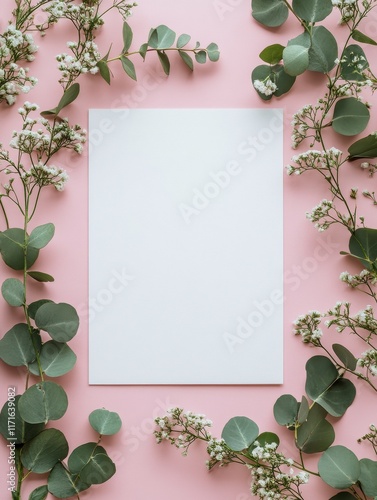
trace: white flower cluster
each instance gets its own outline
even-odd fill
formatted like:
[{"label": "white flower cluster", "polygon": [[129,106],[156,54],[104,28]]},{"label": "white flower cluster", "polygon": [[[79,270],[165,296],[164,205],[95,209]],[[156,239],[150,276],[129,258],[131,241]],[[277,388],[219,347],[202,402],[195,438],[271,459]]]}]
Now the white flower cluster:
[{"label": "white flower cluster", "polygon": [[350,286],[350,287],[355,288],[361,285],[373,286],[373,285],[377,284],[377,276],[376,276],[366,269],[363,269],[360,273],[355,275],[351,275],[348,271],[341,272],[339,279],[343,282]]},{"label": "white flower cluster", "polygon": [[[309,104],[300,109],[294,114],[291,124],[294,127],[291,138],[292,142],[292,148],[296,149],[301,142],[307,138],[308,132],[313,125],[315,121],[315,116],[318,108],[311,106],[313,105]],[[308,124],[309,122],[311,125],[310,127]]]},{"label": "white flower cluster", "polygon": [[358,364],[359,366],[367,368],[367,369],[373,376],[377,376],[377,350],[375,349],[368,349],[370,350],[365,351],[358,360]]},{"label": "white flower cluster", "polygon": [[320,151],[313,149],[307,151],[299,154],[292,157],[292,161],[297,165],[287,165],[286,170],[288,175],[301,175],[304,171],[315,170],[327,170],[333,168],[339,168],[341,162],[342,152],[338,149],[333,147],[329,149]]},{"label": "white flower cluster", "polygon": [[357,8],[357,0],[332,0],[332,2],[333,6],[338,7],[341,13],[341,22],[346,22],[353,18],[356,10]]},{"label": "white flower cluster", "polygon": [[372,177],[377,170],[377,164],[375,164],[368,162],[363,162],[360,164],[360,168],[364,170],[368,170],[369,171],[369,175]]},{"label": "white flower cluster", "polygon": [[14,25],[9,24],[2,35],[0,35],[0,102],[5,100],[10,105],[15,103],[16,97],[20,92],[27,93],[37,83],[37,79],[28,75],[28,68],[21,67],[17,62],[24,60],[31,62],[35,58],[34,54],[38,49],[34,42],[33,36],[29,33],[23,33],[16,29]]},{"label": "white flower cluster", "polygon": [[211,470],[215,465],[219,465],[221,467],[229,464],[236,455],[228,448],[223,439],[211,438],[208,443],[207,449],[210,459],[206,463],[208,470]]},{"label": "white flower cluster", "polygon": [[314,223],[314,226],[321,232],[326,230],[330,225],[334,223],[331,216],[329,218],[329,213],[334,207],[333,202],[325,199],[323,199],[320,203],[313,208],[311,212],[307,212],[306,215],[307,219]]},{"label": "white flower cluster", "polygon": [[41,187],[52,185],[57,191],[63,191],[66,184],[69,178],[67,172],[61,168],[58,168],[52,165],[49,166],[40,162],[35,165],[28,171],[23,172],[22,176],[25,182],[29,182],[37,185]]},{"label": "white flower cluster", "polygon": [[[190,411],[186,411],[175,406],[174,408],[167,410],[167,416],[155,418],[155,422],[159,428],[159,429],[154,432],[157,442],[160,443],[165,440],[169,441],[174,446],[183,450],[181,454],[186,455],[189,447],[199,436],[210,440],[211,436],[206,429],[212,426],[212,421],[208,419],[202,414],[196,414]],[[174,434],[178,434],[177,438]]]},{"label": "white flower cluster", "polygon": [[266,96],[269,96],[273,94],[278,88],[276,84],[269,78],[264,81],[258,80],[254,80],[253,84],[255,89],[262,94]]},{"label": "white flower cluster", "polygon": [[101,54],[99,53],[97,45],[92,41],[87,41],[78,49],[78,44],[75,42],[67,42],[68,47],[74,50],[75,55],[68,55],[67,53],[63,53],[56,56],[56,60],[58,61],[58,68],[62,73],[62,77],[61,81],[69,79],[73,80],[83,73],[89,73],[94,74],[98,73],[99,69],[97,65],[101,58]]},{"label": "white flower cluster", "polygon": [[300,315],[293,323],[295,327],[293,333],[301,336],[304,343],[308,343],[314,346],[320,346],[320,340],[323,334],[322,330],[319,328],[321,321],[323,315],[318,311],[314,310],[309,312],[305,315]]},{"label": "white flower cluster", "polygon": [[269,499],[290,500],[294,498],[299,498],[293,493],[299,491],[299,487],[303,484],[307,484],[309,480],[309,474],[304,471],[299,471],[296,475],[292,468],[293,460],[285,457],[284,455],[276,451],[277,446],[274,442],[263,446],[256,446],[252,453],[253,457],[258,461],[263,462],[255,466],[249,466],[252,477],[251,493],[261,499]]}]

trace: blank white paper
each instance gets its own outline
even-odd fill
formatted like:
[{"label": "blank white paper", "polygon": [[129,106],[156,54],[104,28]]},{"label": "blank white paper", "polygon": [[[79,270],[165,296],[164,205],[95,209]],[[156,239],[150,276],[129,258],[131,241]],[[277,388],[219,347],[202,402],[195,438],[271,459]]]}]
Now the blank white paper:
[{"label": "blank white paper", "polygon": [[89,126],[90,149],[89,164],[89,383],[95,384],[282,384],[283,358],[283,113],[276,109],[146,109],[116,110],[90,109]]}]

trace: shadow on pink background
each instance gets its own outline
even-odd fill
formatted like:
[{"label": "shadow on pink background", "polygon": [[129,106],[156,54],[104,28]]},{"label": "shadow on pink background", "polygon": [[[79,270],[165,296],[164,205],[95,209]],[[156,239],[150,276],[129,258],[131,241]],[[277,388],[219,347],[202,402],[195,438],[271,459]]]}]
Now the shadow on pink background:
[{"label": "shadow on pink background", "polygon": [[[119,434],[102,440],[117,466],[117,473],[109,482],[82,493],[79,498],[145,500],[149,499],[180,500],[248,500],[250,480],[248,470],[233,465],[207,473],[205,466],[206,455],[205,446],[194,445],[186,458],[167,444],[155,446],[153,418],[172,406],[178,406],[207,415],[214,422],[213,435],[220,436],[223,425],[234,415],[245,415],[257,422],[261,431],[275,431],[281,436],[281,451],[293,458],[297,457],[291,433],[275,424],[272,412],[273,404],[280,395],[290,392],[299,400],[304,392],[306,360],[317,352],[306,347],[290,333],[292,321],[300,314],[312,309],[326,310],[340,300],[351,300],[355,312],[367,305],[362,296],[347,289],[337,278],[342,271],[357,272],[358,265],[338,255],[347,248],[347,234],[331,229],[326,233],[317,233],[304,214],[329,194],[316,176],[284,178],[285,211],[284,216],[285,321],[284,328],[285,356],[284,384],[280,386],[155,386],[88,386],[87,261],[87,153],[80,158],[66,157],[65,167],[71,177],[65,192],[45,191],[34,225],[52,222],[56,225],[56,235],[40,258],[38,268],[55,276],[55,284],[35,284],[35,297],[47,296],[56,301],[72,303],[81,314],[81,326],[78,334],[70,344],[79,357],[76,367],[60,381],[69,396],[69,411],[55,426],[65,431],[72,451],[77,445],[97,439],[86,418],[92,410],[102,407],[120,413],[124,425]],[[226,107],[245,108],[270,106],[285,109],[285,163],[293,156],[290,144],[292,114],[306,103],[313,103],[324,91],[324,78],[316,73],[300,77],[292,94],[264,105],[251,86],[250,72],[260,61],[257,54],[268,44],[285,42],[299,33],[299,27],[291,20],[274,34],[252,20],[249,0],[141,0],[129,22],[133,28],[135,48],[146,40],[150,28],[164,23],[178,33],[188,33],[205,45],[215,41],[221,49],[221,58],[217,64],[196,65],[192,75],[177,57],[172,57],[171,77],[165,77],[154,54],[148,55],[146,62],[134,57],[139,81],[134,82],[125,76],[119,64],[111,66],[115,77],[110,87],[98,76],[80,78],[81,96],[66,110],[71,120],[87,126],[88,108]],[[56,105],[61,95],[54,55],[66,51],[65,42],[71,39],[63,23],[48,32],[45,38],[36,40],[41,49],[36,61],[30,65],[31,73],[39,78],[40,84],[25,98],[47,109]],[[376,406],[366,385],[359,385],[356,401],[343,418],[335,423],[336,443],[348,446],[360,457],[367,457],[370,449],[355,442],[364,433],[376,415]],[[97,41],[104,55],[113,41],[112,53],[116,55],[122,46],[120,18],[110,15]],[[0,364],[2,403],[6,398],[6,386],[13,385],[23,392],[25,376]],[[1,124],[1,141],[6,145],[13,129],[21,126],[14,109],[3,108]],[[327,499],[335,493],[314,478],[304,490],[305,500]],[[6,493],[7,454],[4,445],[0,452],[0,498],[10,498]],[[355,175],[356,165],[344,167],[345,182],[365,188],[368,182],[367,176]],[[14,313],[1,300],[2,334],[16,322]],[[117,164],[103,173],[103,189],[109,190],[117,180]],[[13,2],[3,0],[1,30],[9,16]],[[377,19],[371,19],[365,31],[371,38],[377,34]],[[24,495],[43,482],[37,477],[25,484]],[[328,343],[351,341],[328,332]],[[250,364],[254,363],[252,339],[242,345],[250,351]],[[0,265],[1,281],[10,276],[8,269]],[[314,456],[308,462],[315,471],[318,457]],[[369,206],[360,201],[361,213],[367,213]],[[318,246],[323,249],[321,261],[316,258]],[[340,28],[332,29],[340,39],[343,35]],[[334,138],[334,146],[342,148],[338,138]],[[94,145],[98,137],[88,138]]]}]

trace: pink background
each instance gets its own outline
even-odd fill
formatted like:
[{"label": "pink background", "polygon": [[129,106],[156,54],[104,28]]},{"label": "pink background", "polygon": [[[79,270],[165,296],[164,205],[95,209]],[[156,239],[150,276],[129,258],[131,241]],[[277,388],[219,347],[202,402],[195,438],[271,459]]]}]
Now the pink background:
[{"label": "pink background", "polygon": [[[247,469],[234,465],[208,473],[205,468],[206,450],[201,444],[194,445],[186,458],[167,444],[156,446],[153,436],[153,418],[174,405],[207,415],[214,423],[213,434],[219,436],[224,425],[233,415],[245,415],[257,422],[261,431],[276,431],[281,437],[281,450],[288,456],[297,457],[291,434],[275,424],[272,412],[273,404],[280,395],[291,392],[299,400],[304,392],[306,360],[312,355],[322,353],[309,349],[291,334],[291,323],[300,314],[312,309],[326,310],[340,300],[352,300],[354,313],[366,305],[364,297],[346,288],[337,278],[342,271],[357,272],[360,266],[339,255],[339,251],[347,249],[348,235],[343,231],[330,229],[327,233],[317,233],[304,214],[329,194],[316,176],[284,178],[285,208],[285,322],[284,326],[285,354],[284,384],[280,386],[217,387],[145,386],[88,386],[87,261],[87,153],[80,158],[68,156],[61,160],[71,177],[64,193],[45,191],[34,225],[52,222],[56,225],[56,236],[42,253],[37,268],[54,275],[55,284],[36,284],[32,290],[36,298],[44,296],[74,305],[81,314],[81,328],[71,344],[78,356],[77,366],[60,380],[69,397],[69,411],[55,426],[66,432],[71,451],[80,444],[97,439],[86,418],[93,409],[105,407],[122,415],[123,427],[119,434],[102,440],[117,466],[117,473],[109,482],[82,493],[79,497],[92,499],[117,498],[136,500],[156,499],[245,500],[249,497],[250,478]],[[164,23],[179,33],[189,33],[205,46],[212,41],[219,43],[222,58],[215,64],[197,65],[192,75],[177,57],[172,57],[172,70],[169,78],[165,78],[153,53],[144,62],[134,57],[139,82],[128,80],[118,63],[111,66],[115,76],[110,87],[98,77],[80,78],[81,96],[67,111],[71,120],[87,126],[88,107],[141,107],[265,107],[251,87],[250,72],[260,62],[258,55],[267,44],[285,42],[300,32],[292,18],[274,34],[262,28],[251,17],[249,0],[141,0],[129,22],[134,30],[134,47],[138,46],[147,39],[149,28]],[[65,42],[74,37],[63,22],[37,42],[40,47],[39,59],[30,65],[31,73],[40,79],[40,84],[25,98],[47,109],[56,105],[61,95],[54,55],[66,51]],[[358,456],[373,458],[368,447],[355,442],[365,432],[377,413],[372,391],[365,385],[358,385],[356,401],[343,418],[335,422],[336,444],[342,444],[353,449]],[[324,91],[324,78],[317,74],[308,74],[298,79],[294,93],[266,105],[285,108],[285,164],[293,154],[290,144],[292,114],[305,104],[314,102]],[[103,55],[113,41],[113,55],[121,48],[121,20],[111,14],[97,41]],[[2,403],[6,401],[7,385],[15,385],[22,393],[25,381],[23,372],[0,364]],[[372,190],[373,182],[353,164],[344,167],[345,184]],[[21,126],[14,109],[2,107],[1,141],[6,145],[13,129]],[[306,499],[328,498],[335,493],[313,477],[303,491]],[[1,301],[2,335],[16,322],[17,313]],[[7,450],[0,449],[0,497],[6,499]],[[326,343],[341,342],[353,347],[356,354],[365,348],[346,336],[328,332]],[[104,174],[103,189],[111,189],[111,184],[117,182],[117,165]],[[365,25],[364,32],[373,38],[377,33],[377,17],[372,17]],[[369,226],[373,226],[373,214],[367,201],[360,200],[360,213],[369,214]],[[336,26],[337,12],[332,18],[331,29],[340,40],[346,33]],[[13,1],[3,0],[3,20],[9,19]],[[35,476],[35,481],[26,481],[24,495],[42,482]],[[322,262],[315,258],[316,248],[328,244]],[[0,268],[1,282],[12,274],[3,264]],[[327,145],[342,148],[342,141],[337,137]],[[307,460],[315,471],[318,457],[314,456]],[[12,226],[21,224],[14,214]],[[250,347],[250,364],[254,361]],[[151,88],[151,77],[156,84]]]}]

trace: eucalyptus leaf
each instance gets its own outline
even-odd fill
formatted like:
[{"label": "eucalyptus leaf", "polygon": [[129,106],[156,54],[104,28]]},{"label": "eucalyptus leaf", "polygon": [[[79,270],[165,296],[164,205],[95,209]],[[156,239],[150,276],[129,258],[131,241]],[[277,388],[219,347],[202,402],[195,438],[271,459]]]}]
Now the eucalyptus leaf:
[{"label": "eucalyptus leaf", "polygon": [[334,112],[332,122],[332,128],[338,133],[347,136],[352,136],[360,133],[367,127],[370,117],[370,113],[366,105],[353,97],[347,97],[349,98],[344,98],[337,101],[334,108]]},{"label": "eucalyptus leaf", "polygon": [[110,85],[111,81],[111,75],[109,67],[106,61],[104,60],[100,60],[99,62],[98,60],[97,66],[99,70],[99,72],[102,78]]},{"label": "eucalyptus leaf", "polygon": [[299,408],[297,416],[297,420],[300,425],[302,424],[307,420],[309,412],[309,404],[305,396],[302,396],[302,399]]},{"label": "eucalyptus leaf", "polygon": [[360,139],[351,145],[348,150],[349,154],[349,161],[351,161],[362,158],[373,158],[377,157],[377,134],[371,134],[361,139]]},{"label": "eucalyptus leaf", "polygon": [[356,484],[360,476],[360,466],[359,461],[354,453],[344,446],[337,445],[330,448],[323,453],[318,462],[318,470],[321,477],[326,483],[334,488],[341,489],[346,489]]},{"label": "eucalyptus leaf", "polygon": [[28,388],[22,395],[19,401],[19,410],[21,418],[27,422],[33,424],[42,423],[46,423],[50,420],[59,420],[65,413],[68,406],[68,398],[63,388],[59,385],[50,381],[43,381]]},{"label": "eucalyptus leaf", "polygon": [[39,282],[54,282],[54,280],[53,276],[49,275],[49,274],[37,271],[27,271],[27,275],[33,279]]},{"label": "eucalyptus leaf", "polygon": [[259,55],[260,58],[265,62],[272,65],[278,64],[282,59],[283,57],[283,52],[285,48],[285,47],[280,44],[274,44],[266,47]]},{"label": "eucalyptus leaf", "polygon": [[69,88],[65,90],[61,99],[56,107],[50,110],[44,111],[41,112],[41,115],[46,118],[55,118],[59,114],[62,109],[72,103],[78,96],[80,91],[80,87],[78,83],[73,83]]},{"label": "eucalyptus leaf", "polygon": [[333,7],[331,0],[293,0],[292,7],[296,15],[302,19],[307,22],[314,23],[323,20],[331,14]]},{"label": "eucalyptus leaf", "polygon": [[252,15],[256,21],[260,22],[263,25],[269,27],[277,27],[283,24],[287,20],[289,12],[288,8],[284,0],[252,0]]},{"label": "eucalyptus leaf", "polygon": [[356,369],[357,365],[357,360],[355,357],[347,348],[340,344],[333,344],[332,347],[334,352],[346,368],[351,370],[353,371]]},{"label": "eucalyptus leaf", "polygon": [[274,66],[261,65],[257,66],[253,71],[251,77],[253,84],[258,80],[264,82],[268,79],[276,84],[277,88],[274,92],[268,95],[261,93],[257,88],[256,90],[259,96],[264,100],[268,101],[274,96],[278,97],[286,93],[290,90],[294,83],[297,78],[285,73],[283,65],[278,64]]},{"label": "eucalyptus leaf", "polygon": [[221,435],[228,447],[234,451],[241,451],[249,447],[256,439],[258,437],[259,431],[257,424],[248,418],[243,416],[237,416],[230,419],[224,427]]},{"label": "eucalyptus leaf", "polygon": [[78,330],[79,324],[79,318],[75,309],[71,305],[64,303],[56,304],[52,302],[48,302],[38,308],[35,317],[35,322],[38,328],[49,333],[53,340],[60,342],[67,342],[75,336]]},{"label": "eucalyptus leaf", "polygon": [[36,473],[44,473],[49,471],[54,467],[56,463],[65,458],[68,454],[68,443],[63,433],[59,430],[52,428],[44,430],[31,440],[24,445],[21,456],[21,462],[26,469]]},{"label": "eucalyptus leaf", "polygon": [[151,33],[148,41],[148,45],[152,48],[157,49],[166,49],[171,47],[174,43],[176,37],[176,33],[166,26],[165,25],[161,25],[154,29]]},{"label": "eucalyptus leaf", "polygon": [[13,278],[7,278],[3,283],[1,289],[2,294],[4,299],[10,306],[17,307],[23,306],[25,302],[25,297],[24,284],[20,280]]},{"label": "eucalyptus leaf", "polygon": [[[267,444],[274,444],[278,445],[280,444],[280,440],[278,436],[274,433],[270,432],[263,432],[258,436],[256,440],[259,444],[259,446],[263,447]],[[253,446],[253,445],[254,444],[250,445]]]},{"label": "eucalyptus leaf", "polygon": [[377,270],[377,229],[367,228],[358,228],[352,235],[350,239],[349,245],[349,249],[352,255],[358,258],[365,268],[369,270]]},{"label": "eucalyptus leaf", "polygon": [[363,43],[374,45],[377,45],[377,42],[363,33],[358,30],[353,30],[352,34],[352,38],[356,41]]},{"label": "eucalyptus leaf", "polygon": [[143,59],[144,60],[145,60],[146,54],[148,50],[148,43],[145,43],[141,45],[139,51],[140,54]]},{"label": "eucalyptus leaf", "polygon": [[[27,324],[23,323],[19,323],[12,327],[4,336],[0,341],[0,357],[5,363],[11,366],[28,366],[36,357],[35,347],[33,343],[33,337]],[[37,339],[35,336],[35,340],[37,343]]]},{"label": "eucalyptus leaf", "polygon": [[103,408],[93,411],[89,416],[89,420],[91,427],[101,435],[111,435],[116,434],[120,430],[122,423],[120,418],[118,414],[114,412],[111,412]]},{"label": "eucalyptus leaf", "polygon": [[50,242],[54,235],[55,231],[55,227],[52,223],[48,223],[43,225],[39,226],[32,230],[30,235],[28,244],[33,247],[38,249],[42,249]]},{"label": "eucalyptus leaf", "polygon": [[307,375],[305,388],[307,394],[312,400],[320,405],[329,413],[333,416],[339,417],[343,415],[347,409],[352,403],[355,397],[356,391],[355,387],[351,381],[341,378],[340,377],[336,367],[326,356],[314,356],[307,361],[306,366]]},{"label": "eucalyptus leaf", "polygon": [[327,412],[322,407],[315,403],[311,408],[308,414],[307,420],[297,428],[296,447],[305,453],[316,453],[324,451],[330,447],[335,438],[335,434],[333,426],[326,419]]},{"label": "eucalyptus leaf", "polygon": [[135,67],[132,61],[128,58],[124,56],[121,56],[121,62],[124,70],[129,77],[136,81],[137,79]]},{"label": "eucalyptus leaf", "polygon": [[46,485],[42,485],[44,486],[40,486],[33,490],[29,496],[29,499],[27,500],[45,500],[47,497],[48,493],[48,489]]},{"label": "eucalyptus leaf", "polygon": [[109,479],[115,474],[116,470],[115,465],[108,455],[100,453],[92,456],[88,463],[83,468],[80,473],[80,479],[88,484],[101,484],[105,482]]},{"label": "eucalyptus leaf", "polygon": [[91,484],[87,484],[82,481],[81,478],[71,474],[59,461],[54,467],[50,473],[48,479],[48,491],[57,498],[70,498],[73,496],[77,496],[80,492],[85,490],[89,488]]},{"label": "eucalyptus leaf", "polygon": [[313,28],[312,32],[310,49],[309,50],[309,65],[308,69],[316,72],[327,73],[335,67],[338,54],[338,46],[335,38],[329,30],[322,26],[318,26]]},{"label": "eucalyptus leaf", "polygon": [[[40,364],[43,371],[48,377],[59,377],[71,371],[75,364],[77,359],[77,357],[70,347],[65,343],[60,343],[52,340],[43,344],[40,354]],[[35,375],[39,375],[39,368],[36,362],[29,366],[29,371]]]},{"label": "eucalyptus leaf", "polygon": [[123,44],[124,44],[122,53],[127,53],[132,43],[133,38],[133,34],[132,30],[130,26],[127,22],[123,22]]},{"label": "eucalyptus leaf", "polygon": [[157,53],[159,60],[164,71],[166,75],[169,75],[170,73],[170,62],[168,57],[166,53],[163,51],[158,50]]},{"label": "eucalyptus leaf", "polygon": [[27,268],[31,267],[39,256],[39,250],[28,245],[28,236],[25,243],[25,233],[23,229],[17,228],[11,228],[0,233],[0,252],[5,263],[11,268],[15,270],[24,270],[24,248],[26,243],[26,260]]},{"label": "eucalyptus leaf", "polygon": [[68,459],[68,468],[72,474],[79,474],[85,465],[90,461],[91,457],[99,453],[106,454],[106,450],[95,442],[90,442],[79,446],[73,450]]},{"label": "eucalyptus leaf", "polygon": [[365,458],[360,460],[360,469],[361,471],[359,479],[362,489],[365,495],[370,496],[377,496],[377,461],[373,461],[369,459]]},{"label": "eucalyptus leaf", "polygon": [[36,313],[39,308],[40,307],[44,304],[48,303],[52,303],[53,302],[49,299],[40,299],[29,304],[28,307],[28,314],[30,318],[34,320],[35,318]]},{"label": "eucalyptus leaf", "polygon": [[205,63],[207,58],[207,53],[203,50],[201,50],[195,53],[195,58],[198,63],[203,64]]},{"label": "eucalyptus leaf", "polygon": [[[7,440],[12,440],[17,445],[22,444],[30,440],[40,433],[44,428],[44,424],[30,424],[26,422],[21,418],[18,407],[19,400],[21,396],[19,395],[15,395],[14,400],[14,406],[12,400],[6,402],[3,407],[0,413],[0,434]],[[8,426],[10,416],[14,416],[13,427]]]},{"label": "eucalyptus leaf", "polygon": [[291,76],[297,76],[303,73],[308,69],[309,63],[309,50],[305,47],[298,45],[290,45],[285,48],[283,52],[283,56],[284,68],[286,73]]},{"label": "eucalyptus leaf", "polygon": [[295,424],[297,416],[299,405],[295,397],[288,394],[286,394],[279,397],[275,403],[273,408],[273,412],[276,422],[280,425],[289,427]]},{"label": "eucalyptus leaf", "polygon": [[178,37],[177,43],[176,45],[178,49],[180,49],[187,45],[191,39],[191,36],[187,34],[183,34]]},{"label": "eucalyptus leaf", "polygon": [[365,77],[363,71],[369,67],[369,63],[363,50],[360,46],[352,44],[346,47],[342,55],[341,64],[341,75],[344,80],[351,81],[365,81]]},{"label": "eucalyptus leaf", "polygon": [[220,54],[218,47],[219,46],[215,43],[210,43],[207,47],[207,51],[208,57],[211,62],[216,62],[219,60]]},{"label": "eucalyptus leaf", "polygon": [[193,61],[190,55],[185,52],[181,50],[178,51],[178,52],[180,56],[188,68],[189,68],[192,72],[194,68]]}]

